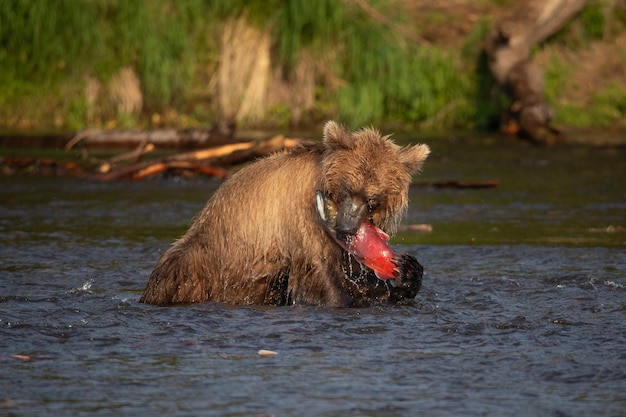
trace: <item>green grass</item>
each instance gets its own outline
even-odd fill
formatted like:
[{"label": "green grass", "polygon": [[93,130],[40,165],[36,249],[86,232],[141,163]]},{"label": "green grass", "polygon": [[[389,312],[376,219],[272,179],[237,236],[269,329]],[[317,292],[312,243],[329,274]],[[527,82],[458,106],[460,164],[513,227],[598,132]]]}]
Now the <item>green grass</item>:
[{"label": "green grass", "polygon": [[[305,121],[312,122],[333,117],[355,128],[365,124],[387,124],[434,130],[491,128],[510,101],[498,89],[489,73],[482,48],[490,23],[488,18],[480,19],[466,36],[460,48],[437,44],[418,44],[406,38],[397,28],[414,25],[397,0],[369,0],[369,4],[388,18],[394,25],[379,21],[353,2],[334,0],[305,1],[297,0],[157,0],[24,0],[0,2],[0,77],[3,87],[0,92],[0,129],[50,129],[75,130],[90,127],[114,126],[127,128],[167,124],[191,126],[209,124],[219,118],[217,93],[212,80],[220,58],[221,23],[244,15],[250,24],[270,31],[272,35],[272,68],[282,70],[287,78],[304,50],[321,66],[316,81],[316,103]],[[617,84],[595,92],[588,103],[562,102],[563,89],[570,75],[567,65],[557,60],[549,62],[546,71],[546,95],[556,111],[556,122],[578,126],[610,126],[625,117],[624,88]],[[624,20],[618,10],[607,20],[608,3],[591,0],[579,17],[547,42],[556,45],[584,45],[624,31]],[[143,102],[142,112],[135,114],[121,113],[105,89],[123,68],[131,68],[139,79]],[[280,102],[268,111],[266,125],[288,126],[292,115],[288,103]],[[88,79],[98,80],[104,92],[95,104],[87,101],[85,93]],[[431,12],[423,18],[430,22],[444,18]]]}]

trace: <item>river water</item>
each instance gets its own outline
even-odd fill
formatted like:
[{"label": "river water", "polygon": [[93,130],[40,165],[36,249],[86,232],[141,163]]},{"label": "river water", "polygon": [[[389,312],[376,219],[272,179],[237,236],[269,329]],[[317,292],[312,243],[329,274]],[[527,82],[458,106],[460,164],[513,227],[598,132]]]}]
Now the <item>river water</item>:
[{"label": "river water", "polygon": [[[626,148],[538,147],[492,138],[447,136],[428,140],[434,151],[417,182],[500,180],[496,188],[456,189],[418,186],[411,189],[411,204],[405,223],[432,224],[432,233],[401,233],[392,240],[394,248],[414,254],[425,267],[424,286],[414,301],[406,305],[337,310],[317,307],[235,307],[211,303],[161,308],[137,303],[154,263],[174,238],[179,237],[218,183],[212,180],[159,179],[138,183],[95,183],[75,178],[0,177],[0,416],[125,416],[164,415],[191,416],[496,416],[620,416],[626,411],[626,192]],[[259,349],[273,350],[277,355],[259,356]]]}]

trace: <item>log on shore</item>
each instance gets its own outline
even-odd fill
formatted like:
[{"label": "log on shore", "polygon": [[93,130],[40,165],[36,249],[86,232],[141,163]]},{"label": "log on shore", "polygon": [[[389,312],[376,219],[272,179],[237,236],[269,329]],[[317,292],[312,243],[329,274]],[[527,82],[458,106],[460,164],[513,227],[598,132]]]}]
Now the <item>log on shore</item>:
[{"label": "log on shore", "polygon": [[260,142],[242,142],[177,154],[161,158],[134,163],[129,165],[111,169],[101,173],[93,175],[89,178],[99,181],[132,180],[142,180],[169,171],[175,171],[188,173],[195,173],[217,177],[222,179],[228,176],[227,167],[253,160],[265,155],[298,145],[302,141],[295,139],[289,139],[279,135],[268,140]]},{"label": "log on shore", "polygon": [[92,148],[97,147],[125,148],[136,147],[144,143],[151,144],[159,148],[197,148],[220,145],[233,142],[234,128],[225,128],[217,126],[210,128],[200,128],[178,129],[169,128],[148,130],[110,130],[88,129],[77,133],[65,146],[66,151],[79,143],[83,146]]}]

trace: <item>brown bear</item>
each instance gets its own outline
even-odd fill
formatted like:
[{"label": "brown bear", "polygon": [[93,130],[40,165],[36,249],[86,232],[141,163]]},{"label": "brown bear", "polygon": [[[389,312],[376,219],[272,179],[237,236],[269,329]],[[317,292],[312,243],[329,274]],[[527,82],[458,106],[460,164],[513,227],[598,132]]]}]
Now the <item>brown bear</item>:
[{"label": "brown bear", "polygon": [[[396,254],[394,260],[396,279],[380,280],[372,270],[358,262],[346,248],[358,229],[366,222],[382,234],[394,232],[408,203],[408,188],[413,174],[419,171],[430,151],[427,145],[400,147],[374,129],[368,128],[352,133],[331,120],[324,127],[324,141],[304,144],[259,160],[242,169],[221,185],[197,216],[187,232],[162,255],[150,277],[140,302],[160,305],[212,301],[236,304],[288,305],[295,304],[318,305],[337,307],[366,306],[373,302],[394,302],[415,297],[421,285],[422,267],[415,258],[407,254]],[[322,201],[335,209],[331,219],[320,207],[320,196]]]}]

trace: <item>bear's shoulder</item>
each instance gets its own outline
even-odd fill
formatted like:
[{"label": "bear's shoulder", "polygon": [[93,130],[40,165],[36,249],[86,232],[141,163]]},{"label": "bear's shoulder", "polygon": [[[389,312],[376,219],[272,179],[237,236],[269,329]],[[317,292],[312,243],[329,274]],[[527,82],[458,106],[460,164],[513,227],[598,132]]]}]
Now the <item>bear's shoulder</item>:
[{"label": "bear's shoulder", "polygon": [[309,163],[313,163],[317,164],[323,158],[327,148],[323,142],[305,141],[293,147],[281,150],[266,157],[258,160],[252,165],[269,165],[291,163],[300,163],[304,164]]},{"label": "bear's shoulder", "polygon": [[304,155],[310,154],[319,155],[323,154],[326,149],[325,144],[321,142],[309,141],[304,141],[299,144],[288,150],[287,153],[295,156]]}]

